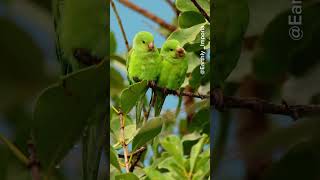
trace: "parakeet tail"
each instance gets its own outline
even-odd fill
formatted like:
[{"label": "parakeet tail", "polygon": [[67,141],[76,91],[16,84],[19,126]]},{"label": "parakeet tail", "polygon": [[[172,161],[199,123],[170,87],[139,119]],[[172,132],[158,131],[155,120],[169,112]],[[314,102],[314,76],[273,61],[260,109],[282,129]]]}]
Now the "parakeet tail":
[{"label": "parakeet tail", "polygon": [[160,115],[162,108],[163,105],[165,101],[166,95],[160,90],[156,90],[154,93],[154,101],[153,105],[155,113],[155,117]]}]

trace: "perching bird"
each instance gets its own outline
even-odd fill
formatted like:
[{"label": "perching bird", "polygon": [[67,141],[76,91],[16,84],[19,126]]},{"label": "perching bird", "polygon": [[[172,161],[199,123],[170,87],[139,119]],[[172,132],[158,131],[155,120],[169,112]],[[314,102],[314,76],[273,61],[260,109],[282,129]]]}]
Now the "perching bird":
[{"label": "perching bird", "polygon": [[127,61],[128,81],[129,79],[130,84],[144,80],[152,81],[156,81],[158,77],[160,72],[159,69],[160,62],[161,62],[158,50],[155,46],[154,44],[154,40],[153,36],[150,32],[142,31],[135,35],[133,42],[133,46],[129,53]]},{"label": "perching bird", "polygon": [[107,55],[107,36],[109,32],[107,30],[107,22],[108,14],[107,9],[108,3],[104,0],[53,0],[54,23],[56,34],[56,48],[58,59],[62,65],[63,73],[66,74],[97,63]]},{"label": "perching bird", "polygon": [[[186,76],[186,74],[188,67],[188,63],[185,57],[185,51],[177,40],[167,40],[164,44],[162,48],[161,47],[160,55],[162,58],[161,70],[157,85],[165,89],[176,90],[180,88],[184,81]],[[155,94],[155,102],[154,106],[155,112],[155,116],[161,115],[160,114],[161,110],[166,97],[166,94],[160,90],[157,90]]]}]

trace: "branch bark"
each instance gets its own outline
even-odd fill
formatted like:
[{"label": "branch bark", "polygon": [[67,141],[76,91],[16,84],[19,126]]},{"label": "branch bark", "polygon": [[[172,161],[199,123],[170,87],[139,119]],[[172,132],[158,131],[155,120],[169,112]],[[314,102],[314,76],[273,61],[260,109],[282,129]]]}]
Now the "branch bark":
[{"label": "branch bark", "polygon": [[206,12],[199,4],[196,0],[191,0],[192,2],[197,8],[200,12],[206,19],[209,23],[210,21],[210,17]]},{"label": "branch bark", "polygon": [[172,32],[172,31],[176,30],[176,27],[166,22],[166,21],[150,12],[147,10],[142,8],[131,2],[127,0],[118,0],[120,3],[133,10],[139,13],[160,25],[161,26],[167,29]]},{"label": "branch bark", "polygon": [[28,149],[30,154],[28,167],[30,168],[31,174],[33,180],[41,180],[40,171],[40,163],[38,159],[37,158],[36,153],[36,149],[33,142],[31,141],[29,141],[28,144]]},{"label": "branch bark", "polygon": [[220,103],[220,99],[217,99],[217,97],[222,96],[219,94],[214,94],[218,92],[211,92],[211,96],[197,93],[192,93],[186,91],[182,92],[175,90],[171,90],[159,87],[155,83],[149,82],[148,84],[149,88],[158,89],[164,92],[169,95],[181,96],[185,96],[202,99],[206,99],[210,98],[212,105],[218,109],[245,109],[257,112],[268,114],[275,114],[289,116],[296,120],[301,117],[312,114],[320,114],[320,105],[289,105],[284,101],[280,104],[275,104],[262,99],[252,97],[246,98],[237,97],[229,96],[222,95],[224,97],[219,97],[223,100],[221,105]]},{"label": "branch bark", "polygon": [[126,172],[129,172],[129,166],[130,168],[128,156],[129,154],[127,145],[125,141],[125,124],[124,117],[122,112],[119,113],[120,124],[121,128],[120,126],[120,131],[121,143],[123,147],[124,154],[125,160],[125,164]]}]

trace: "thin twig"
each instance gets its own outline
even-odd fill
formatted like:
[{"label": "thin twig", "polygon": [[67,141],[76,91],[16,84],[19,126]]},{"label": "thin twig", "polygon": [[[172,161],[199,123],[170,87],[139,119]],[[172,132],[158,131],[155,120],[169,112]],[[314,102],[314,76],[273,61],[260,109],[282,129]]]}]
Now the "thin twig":
[{"label": "thin twig", "polygon": [[205,17],[208,22],[210,22],[210,17],[206,12],[198,3],[196,0],[191,0],[193,3],[204,17]]},{"label": "thin twig", "polygon": [[177,16],[181,13],[180,12],[175,6],[174,2],[170,0],[165,0],[167,3],[172,9],[176,14]]},{"label": "thin twig", "polygon": [[124,131],[125,126],[124,117],[122,112],[120,111],[119,115],[120,123],[121,128],[120,126],[121,145],[122,143],[125,158],[125,162],[126,172],[129,172],[129,166],[130,168],[129,163],[128,156],[129,154],[127,145],[125,141],[125,129]]},{"label": "thin twig", "polygon": [[167,29],[172,32],[172,31],[176,30],[176,26],[170,24],[166,22],[166,21],[150,12],[147,10],[142,8],[131,2],[127,0],[117,0],[121,3],[127,7],[139,13],[155,22],[161,26]]},{"label": "thin twig", "polygon": [[30,159],[28,166],[29,167],[31,171],[31,175],[33,180],[39,180],[41,179],[40,172],[40,163],[38,159],[37,160],[36,149],[34,143],[31,141],[29,141],[28,144],[28,149],[30,154],[29,161]]},{"label": "thin twig", "polygon": [[113,1],[114,0],[110,0],[111,5],[115,14],[120,28],[125,42],[126,47],[128,52],[130,51],[130,49],[128,41],[123,25],[120,17],[116,7]]}]

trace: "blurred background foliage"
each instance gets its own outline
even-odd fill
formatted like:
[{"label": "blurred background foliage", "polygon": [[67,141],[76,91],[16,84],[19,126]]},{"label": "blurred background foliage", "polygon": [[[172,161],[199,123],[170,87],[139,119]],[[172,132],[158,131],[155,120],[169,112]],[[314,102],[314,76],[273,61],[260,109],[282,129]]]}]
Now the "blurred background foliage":
[{"label": "blurred background foliage", "polygon": [[[74,104],[74,99],[66,98],[65,95],[61,95],[61,87],[58,82],[55,86],[50,85],[60,80],[60,66],[56,60],[54,38],[55,37],[51,12],[51,0],[0,0],[0,40],[1,44],[0,79],[0,134],[12,142],[19,148],[24,155],[28,157],[29,153],[27,147],[27,143],[31,138],[31,132],[33,129],[37,140],[37,149],[40,160],[42,164],[41,170],[44,175],[44,170],[49,167],[47,163],[51,163],[50,171],[53,172],[50,179],[81,179],[83,173],[81,163],[82,159],[81,152],[82,147],[77,143],[87,120],[90,103],[96,105],[93,101],[94,97],[88,97],[90,93],[97,94],[103,90],[102,100],[106,93],[106,88],[96,89],[92,87],[106,87],[106,83],[107,65],[89,68],[83,72],[63,78],[68,83],[73,91],[82,97],[87,97],[86,105]],[[4,144],[0,143],[0,179],[7,180],[31,180],[30,170],[13,155]],[[60,107],[60,111],[69,116],[70,117],[63,117],[56,114],[50,114],[53,106]],[[99,179],[106,179],[106,168],[101,168]],[[41,92],[48,86],[51,86],[41,98],[37,100]],[[72,138],[66,136],[66,133],[73,134]],[[101,166],[107,166],[104,160]],[[65,143],[61,143],[61,139],[65,139]],[[102,78],[96,78],[95,75],[99,75]],[[83,88],[84,85],[92,85],[85,88]],[[60,154],[52,155],[58,152],[59,147]],[[96,108],[96,115],[100,108]],[[83,108],[80,115],[79,109]],[[40,103],[42,106],[35,106]],[[95,80],[91,80],[94,76]],[[78,117],[74,116],[78,113]],[[43,117],[47,117],[44,121]],[[73,102],[73,108],[71,108]]]},{"label": "blurred background foliage", "polygon": [[[213,62],[213,76],[214,85],[222,87],[225,95],[231,95],[241,97],[256,97],[268,100],[275,103],[280,103],[284,99],[289,105],[300,104],[319,104],[320,87],[317,83],[320,71],[319,56],[316,50],[319,46],[319,39],[320,23],[314,19],[319,16],[320,2],[315,0],[303,1],[302,5],[303,39],[294,41],[289,37],[288,15],[292,14],[293,1],[232,0],[216,0],[216,5],[213,10],[215,19],[213,36],[215,36],[215,52]],[[320,175],[318,171],[320,164],[318,152],[320,137],[318,132],[319,124],[319,115],[300,118],[296,122],[290,117],[278,115],[265,115],[259,112],[253,112],[245,110],[226,110],[222,112],[214,111],[214,138],[212,159],[214,164],[212,178],[220,180],[228,180],[243,179],[247,180],[266,179],[270,180],[275,179],[319,179]],[[241,2],[244,8],[240,7]]]}]

